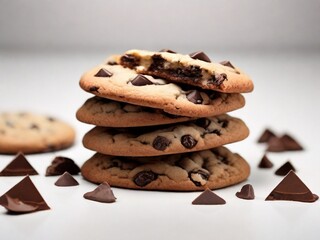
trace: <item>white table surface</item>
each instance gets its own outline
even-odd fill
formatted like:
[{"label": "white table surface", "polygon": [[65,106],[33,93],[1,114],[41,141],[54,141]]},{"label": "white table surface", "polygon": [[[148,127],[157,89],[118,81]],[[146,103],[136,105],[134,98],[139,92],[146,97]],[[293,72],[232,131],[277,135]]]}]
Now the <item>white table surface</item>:
[{"label": "white table surface", "polygon": [[[319,70],[320,66],[320,52],[283,53],[262,51],[261,52],[219,53],[209,55],[216,60],[230,60],[247,72],[255,82],[255,92],[246,95],[247,105],[232,114],[242,118],[248,125],[251,131],[250,136],[242,142],[230,145],[231,149],[241,154],[251,165],[251,176],[245,183],[215,191],[219,195],[226,200],[227,205],[207,206],[196,206],[191,204],[192,200],[198,196],[199,192],[180,193],[167,192],[138,191],[113,188],[117,203],[105,204],[86,200],[82,197],[85,192],[93,190],[96,186],[86,181],[80,175],[75,178],[81,183],[78,187],[60,188],[53,185],[58,177],[44,177],[45,170],[55,156],[62,155],[74,159],[79,166],[94,153],[81,146],[81,136],[92,127],[75,120],[75,110],[91,95],[82,91],[78,85],[78,80],[82,73],[102,61],[110,53],[24,53],[0,52],[0,111],[30,111],[52,115],[71,123],[77,129],[77,142],[72,148],[54,153],[27,155],[28,160],[41,175],[30,177],[52,210],[16,216],[8,215],[4,208],[0,207],[0,239],[108,239],[290,239],[318,239],[320,215],[320,201],[313,203],[306,203],[283,201],[263,201],[282,178],[274,175],[274,171],[289,159],[296,168],[298,175],[314,193],[320,194],[319,123],[320,112],[318,96],[320,92]],[[264,146],[256,144],[256,140],[267,126],[280,134],[287,132],[296,137],[307,150],[300,152],[268,154],[275,167],[269,171],[256,168],[264,152]],[[256,199],[251,201],[238,199],[235,194],[246,182],[252,184],[255,191]],[[0,195],[4,193],[21,180],[23,177],[0,177]],[[0,154],[0,169],[4,168],[14,157]]]}]

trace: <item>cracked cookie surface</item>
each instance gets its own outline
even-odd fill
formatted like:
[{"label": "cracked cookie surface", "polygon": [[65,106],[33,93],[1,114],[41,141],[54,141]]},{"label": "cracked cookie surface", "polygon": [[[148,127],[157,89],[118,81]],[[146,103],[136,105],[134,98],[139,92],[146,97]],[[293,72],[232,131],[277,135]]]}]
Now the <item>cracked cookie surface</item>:
[{"label": "cracked cookie surface", "polygon": [[37,114],[20,112],[22,113],[8,113],[0,113],[0,153],[15,154],[20,151],[26,153],[50,152],[66,148],[73,144],[75,137],[75,131],[71,126],[57,119],[50,117]]},{"label": "cracked cookie surface", "polygon": [[97,126],[112,127],[129,127],[146,126],[166,124],[188,121],[193,118],[188,117],[173,115],[166,113],[160,109],[150,108],[112,100],[98,97],[94,97],[87,100],[79,109],[76,114],[77,119],[82,122],[92,124]]},{"label": "cracked cookie surface", "polygon": [[134,49],[128,51],[117,60],[122,65],[136,70],[138,73],[147,74],[169,80],[173,82],[183,83],[197,86],[203,89],[207,89],[229,93],[238,93],[251,92],[254,88],[252,80],[242,71],[228,61],[217,63],[211,62],[207,56],[199,58],[191,56],[194,54],[187,55],[179,54],[171,51],[167,52],[154,52]]},{"label": "cracked cookie surface", "polygon": [[84,74],[80,80],[80,85],[82,89],[97,96],[119,101],[147,107],[162,109],[163,111],[171,114],[192,117],[204,117],[216,115],[232,111],[240,108],[245,105],[244,97],[238,93],[233,93],[227,94],[214,91],[209,91],[190,86],[181,86],[174,83],[170,83],[161,79],[146,75],[137,74],[136,71],[121,66],[109,61],[108,63],[99,65]]},{"label": "cracked cookie surface", "polygon": [[129,128],[114,128],[96,127],[86,133],[83,139],[83,143],[86,148],[105,154],[120,156],[153,156],[170,154],[203,150],[242,140],[248,136],[249,131],[244,122],[240,119],[224,114],[218,116],[206,118],[202,118],[189,122],[179,123],[161,126]]},{"label": "cracked cookie surface", "polygon": [[92,182],[97,183],[101,183],[107,181],[111,186],[135,189],[156,190],[181,191],[201,191],[207,188],[214,189],[225,187],[244,181],[249,176],[250,168],[248,164],[240,155],[230,152],[226,147],[219,147],[213,149],[190,153],[151,157],[122,157],[110,156],[97,153],[84,163],[81,169],[83,177]]}]

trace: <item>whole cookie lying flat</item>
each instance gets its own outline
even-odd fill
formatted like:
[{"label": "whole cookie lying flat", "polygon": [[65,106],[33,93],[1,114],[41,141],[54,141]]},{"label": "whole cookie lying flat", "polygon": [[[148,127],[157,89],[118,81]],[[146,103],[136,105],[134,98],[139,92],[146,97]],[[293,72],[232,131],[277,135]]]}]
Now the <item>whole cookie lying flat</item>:
[{"label": "whole cookie lying flat", "polygon": [[242,140],[248,136],[249,130],[242,120],[225,115],[222,115],[214,117],[198,119],[194,121],[161,126],[133,128],[112,128],[96,127],[86,133],[83,139],[83,143],[86,148],[108,155],[123,156],[152,156],[197,151],[207,149]]},{"label": "whole cookie lying flat", "polygon": [[80,107],[76,114],[77,119],[82,122],[99,126],[110,127],[129,127],[146,126],[166,124],[187,121],[193,119],[188,117],[173,115],[166,113],[160,109],[150,108],[112,100],[98,97],[94,97],[87,100],[84,105]]},{"label": "whole cookie lying flat", "polygon": [[15,154],[20,151],[24,153],[33,153],[54,151],[66,148],[73,144],[75,137],[75,132],[73,128],[67,124],[61,121],[51,117],[29,113],[0,113],[0,153]]},{"label": "whole cookie lying flat", "polygon": [[184,55],[171,52],[153,52],[141,50],[129,50],[117,60],[122,65],[134,69],[140,73],[147,74],[169,80],[174,82],[178,82],[192,85],[207,89],[231,93],[236,93],[251,92],[253,89],[253,84],[250,78],[238,68],[227,61],[216,63],[211,62],[207,56],[203,57],[198,54]]},{"label": "whole cookie lying flat", "polygon": [[98,153],[85,162],[81,169],[83,177],[92,182],[97,183],[101,183],[107,181],[111,186],[136,189],[155,190],[188,191],[200,191],[206,188],[214,189],[229,186],[245,180],[249,176],[250,168],[247,162],[239,155],[231,152],[227,148],[219,147],[218,148],[191,153],[152,157],[142,157],[138,158],[109,156]]},{"label": "whole cookie lying flat", "polygon": [[192,86],[179,86],[173,83],[169,83],[161,79],[156,79],[150,76],[137,74],[134,70],[117,65],[102,64],[83,74],[80,83],[81,88],[97,96],[147,107],[162,109],[166,112],[175,115],[179,115],[193,117],[203,117],[216,115],[228,112],[243,107],[245,103],[244,97],[239,94],[225,94],[212,91],[198,90]]}]

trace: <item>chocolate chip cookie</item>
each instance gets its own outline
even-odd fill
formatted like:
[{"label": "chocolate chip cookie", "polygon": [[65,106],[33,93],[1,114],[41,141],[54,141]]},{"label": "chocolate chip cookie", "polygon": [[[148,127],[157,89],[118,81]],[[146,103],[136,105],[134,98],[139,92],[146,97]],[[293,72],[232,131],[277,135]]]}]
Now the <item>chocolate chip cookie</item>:
[{"label": "chocolate chip cookie", "polygon": [[137,158],[129,157],[118,157],[105,155],[98,153],[85,162],[81,169],[83,177],[92,182],[99,183],[106,181],[112,186],[135,189],[156,190],[183,191],[201,191],[207,188],[214,189],[229,186],[245,180],[249,176],[250,168],[247,163],[240,155],[230,152],[225,146],[212,149],[191,153],[152,157],[141,157]]},{"label": "chocolate chip cookie", "polygon": [[197,118],[211,116],[229,112],[241,108],[246,104],[243,96],[237,93],[227,94],[214,91],[209,91],[197,88],[193,86],[179,85],[165,81],[165,80],[146,75],[139,74],[135,71],[116,64],[109,60],[108,63],[99,65],[83,75],[80,81],[81,88],[86,91],[98,96],[114,100],[147,107],[162,109],[166,113]]},{"label": "chocolate chip cookie", "polygon": [[86,134],[83,139],[83,143],[86,148],[105,154],[120,156],[153,156],[203,150],[242,140],[248,136],[249,132],[248,128],[242,120],[224,114],[215,117],[201,118],[194,121],[161,126],[133,128],[113,128],[95,127]]},{"label": "chocolate chip cookie", "polygon": [[160,109],[150,108],[112,100],[98,97],[94,97],[87,100],[79,109],[76,114],[77,119],[82,122],[98,126],[111,127],[129,127],[146,126],[167,124],[179,122],[189,121],[193,119],[193,118],[169,114]]},{"label": "chocolate chip cookie", "polygon": [[253,83],[249,77],[245,73],[228,61],[224,61],[220,63],[213,63],[204,53],[198,52],[187,55],[180,54],[170,51],[158,52],[154,52],[142,50],[129,50],[117,60],[122,65],[134,69],[139,73],[146,74],[180,83],[197,86],[203,89],[207,89],[229,93],[236,93],[251,92],[253,89]]},{"label": "chocolate chip cookie", "polygon": [[54,151],[69,147],[73,144],[75,137],[75,131],[71,126],[55,118],[31,113],[12,113],[9,112],[0,114],[0,153],[11,154],[16,154],[17,152],[30,153],[34,153]]}]

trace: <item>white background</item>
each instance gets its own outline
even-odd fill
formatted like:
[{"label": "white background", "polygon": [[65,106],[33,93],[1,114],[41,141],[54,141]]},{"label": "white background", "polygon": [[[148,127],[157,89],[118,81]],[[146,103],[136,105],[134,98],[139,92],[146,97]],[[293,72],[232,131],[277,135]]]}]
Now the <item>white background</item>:
[{"label": "white background", "polygon": [[[319,76],[320,60],[319,1],[118,1],[26,1],[0,1],[0,111],[30,111],[52,115],[71,123],[77,129],[77,141],[73,148],[55,153],[28,155],[28,159],[40,175],[31,177],[52,210],[17,216],[7,215],[4,208],[0,208],[0,221],[1,239],[115,239],[314,239],[318,239],[318,230],[320,203],[278,202],[265,202],[265,198],[282,178],[274,175],[274,171],[289,159],[297,169],[297,174],[315,194],[320,194],[319,136],[320,132],[318,121],[320,114],[318,97],[320,86]],[[228,202],[224,206],[194,206],[190,203],[200,193],[178,193],[137,191],[113,188],[117,203],[103,204],[82,199],[83,194],[94,189],[94,185],[77,176],[80,186],[69,188],[59,188],[53,185],[57,177],[44,177],[46,168],[56,154],[71,157],[80,165],[94,153],[81,147],[81,137],[91,127],[77,122],[74,116],[77,109],[90,95],[79,89],[78,82],[81,74],[102,61],[110,54],[124,51],[131,48],[161,49],[168,48],[186,53],[204,49],[213,60],[230,60],[249,74],[255,82],[255,92],[245,95],[247,102],[246,107],[231,114],[242,118],[249,126],[251,133],[248,139],[231,145],[231,149],[241,154],[251,164],[251,174],[247,182],[253,185],[257,198],[252,201],[241,200],[233,196],[245,183],[214,191]],[[275,166],[270,171],[256,168],[264,152],[264,146],[256,144],[256,140],[267,126],[280,134],[287,132],[298,138],[306,149],[304,152],[268,154]],[[0,177],[0,195],[20,181],[23,177]],[[0,170],[12,160],[12,156],[0,155]]]}]

